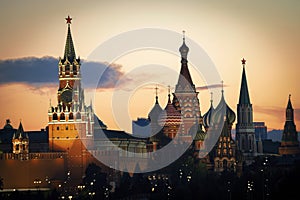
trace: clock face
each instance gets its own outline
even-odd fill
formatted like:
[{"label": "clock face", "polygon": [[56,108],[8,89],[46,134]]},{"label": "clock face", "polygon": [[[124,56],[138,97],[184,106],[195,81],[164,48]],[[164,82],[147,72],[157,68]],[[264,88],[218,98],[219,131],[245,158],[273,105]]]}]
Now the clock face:
[{"label": "clock face", "polygon": [[72,91],[71,90],[68,90],[64,91],[61,95],[61,99],[64,103],[68,103],[72,101]]}]

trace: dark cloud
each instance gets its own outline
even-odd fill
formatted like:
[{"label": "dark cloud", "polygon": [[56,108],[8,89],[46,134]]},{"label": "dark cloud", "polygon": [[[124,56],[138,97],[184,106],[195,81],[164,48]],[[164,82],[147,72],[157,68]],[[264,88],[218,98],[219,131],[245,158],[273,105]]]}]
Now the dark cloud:
[{"label": "dark cloud", "polygon": [[208,85],[204,86],[196,87],[197,90],[206,90],[216,88],[228,87],[229,86],[222,84],[224,85],[220,84],[211,84],[213,85]]},{"label": "dark cloud", "polygon": [[50,83],[57,82],[58,67],[57,66],[58,60],[52,57],[34,58],[36,57],[28,57],[26,58],[13,59],[3,60],[0,61],[0,84],[13,83],[17,82],[18,83],[26,83],[33,84],[46,83]]},{"label": "dark cloud", "polygon": [[[45,84],[49,85],[58,83],[58,59],[53,57],[44,57],[40,58],[32,57],[25,57],[27,58],[10,59],[4,60],[0,60],[0,84],[17,83],[23,83],[32,85],[36,86],[38,85]],[[121,70],[122,66],[121,65],[96,62],[89,62],[84,60],[83,59],[81,69],[84,87],[90,87],[111,88],[113,87],[123,74]]]}]

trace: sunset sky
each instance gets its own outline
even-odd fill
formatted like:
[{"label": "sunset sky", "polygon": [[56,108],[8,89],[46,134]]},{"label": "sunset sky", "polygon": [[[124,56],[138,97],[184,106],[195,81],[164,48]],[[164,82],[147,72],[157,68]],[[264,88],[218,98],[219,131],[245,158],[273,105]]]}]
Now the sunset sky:
[{"label": "sunset sky", "polygon": [[[225,98],[230,107],[235,111],[238,101],[242,70],[241,59],[246,58],[246,71],[249,90],[254,112],[254,121],[265,121],[269,129],[283,129],[288,95],[292,94],[292,101],[295,111],[296,125],[300,126],[300,97],[299,82],[300,68],[298,60],[300,49],[300,0],[267,0],[263,1],[259,0],[245,1],[238,0],[220,1],[182,1],[173,0],[157,1],[136,0],[128,1],[104,1],[100,0],[90,1],[69,0],[61,1],[56,0],[48,1],[17,1],[3,0],[0,5],[0,89],[2,93],[0,103],[0,127],[4,125],[5,119],[10,118],[15,129],[21,119],[25,130],[37,130],[47,125],[47,113],[50,98],[52,103],[56,105],[56,92],[58,88],[57,67],[59,56],[63,56],[67,27],[64,18],[69,15],[73,18],[71,27],[73,39],[77,55],[86,60],[97,47],[114,36],[130,31],[145,28],[152,28],[169,30],[181,34],[182,29],[186,31],[187,45],[193,41],[202,47],[216,67],[225,85]],[[110,79],[105,82],[105,87],[97,90],[94,102],[96,113],[111,129],[119,129],[130,131],[131,122],[127,120],[116,122],[115,118],[118,113],[112,111],[111,104],[114,90],[109,81],[115,81],[140,66],[145,65],[157,64],[169,66],[179,73],[180,65],[180,57],[166,52],[151,50],[144,50],[129,53],[114,60],[114,64],[111,70]],[[155,83],[151,83],[140,86],[138,92],[132,95],[127,107],[130,118],[146,117],[154,103]],[[202,115],[208,110],[210,95],[208,90],[198,90]],[[167,94],[167,85],[159,85],[159,95],[161,107],[165,107]],[[191,74],[196,86],[200,87],[206,85],[190,65]],[[182,39],[180,35],[175,46],[180,47],[182,43]],[[91,90],[87,88],[87,104],[91,98],[88,94]],[[170,81],[172,90],[177,80]],[[102,60],[103,63],[111,60]],[[190,47],[190,53],[194,50]]]}]

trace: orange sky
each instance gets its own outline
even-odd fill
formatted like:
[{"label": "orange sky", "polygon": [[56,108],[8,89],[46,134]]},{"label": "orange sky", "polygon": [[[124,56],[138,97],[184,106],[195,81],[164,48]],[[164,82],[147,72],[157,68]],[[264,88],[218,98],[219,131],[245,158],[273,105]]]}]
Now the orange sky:
[{"label": "orange sky", "polygon": [[[244,56],[247,61],[246,70],[250,95],[254,110],[254,121],[266,121],[268,128],[282,129],[284,122],[284,110],[287,103],[288,94],[292,93],[292,101],[294,108],[300,108],[300,93],[298,87],[300,70],[297,58],[300,51],[300,1],[293,1],[267,0],[262,2],[258,0],[250,1],[199,1],[125,1],[90,1],[84,5],[81,1],[63,1],[39,2],[35,1],[15,2],[5,0],[1,2],[0,13],[0,45],[0,59],[19,58],[30,56],[42,57],[47,55],[57,57],[62,56],[65,42],[66,32],[65,17],[69,14],[73,17],[72,32],[77,54],[85,58],[100,44],[113,36],[130,30],[148,27],[162,28],[179,32],[186,30],[187,36],[202,46],[214,63],[226,85],[225,92],[226,100],[233,110],[236,110],[242,69],[240,61]],[[2,95],[0,102],[0,123],[4,123],[6,118],[10,118],[15,128],[21,118],[26,130],[36,130],[47,126],[47,111],[49,104],[49,99],[56,100],[56,86],[40,86],[18,83],[11,83],[7,85],[2,84],[0,88]],[[134,53],[119,58],[116,62],[122,65],[125,73],[133,67],[149,63],[154,58],[164,64],[173,66],[175,70],[179,70],[181,60],[167,55],[163,56],[153,53],[155,57],[147,56],[148,52],[144,52],[144,57]],[[142,89],[131,99],[129,107],[130,118],[135,118],[139,116],[146,117],[154,102],[154,90]],[[96,112],[110,128],[129,129],[130,125],[118,127],[113,121],[114,116],[110,108],[112,91],[98,92],[95,101]],[[200,99],[202,115],[206,112],[209,104],[209,91],[200,91]],[[160,91],[161,105],[165,106],[167,92],[166,88]],[[203,84],[195,75],[191,69],[194,83]],[[300,113],[298,109],[295,115],[297,119],[296,126],[300,124]],[[178,40],[178,47],[182,43]],[[146,88],[153,87],[149,84]]]}]

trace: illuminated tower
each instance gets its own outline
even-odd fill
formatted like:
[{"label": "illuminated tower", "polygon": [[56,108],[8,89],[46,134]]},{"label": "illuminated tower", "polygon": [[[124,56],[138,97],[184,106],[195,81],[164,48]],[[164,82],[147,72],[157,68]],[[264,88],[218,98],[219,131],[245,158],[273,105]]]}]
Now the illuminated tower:
[{"label": "illuminated tower", "polygon": [[178,110],[180,110],[183,122],[180,127],[180,132],[182,137],[187,139],[187,140],[191,139],[189,132],[190,128],[196,123],[195,119],[201,119],[201,116],[199,104],[198,94],[192,80],[188,67],[188,61],[187,57],[189,49],[185,43],[185,35],[183,35],[183,44],[179,49],[181,56],[181,68],[179,78],[175,90],[173,102]]},{"label": "illuminated tower", "polygon": [[28,135],[24,133],[24,131],[21,121],[19,125],[19,126],[16,132],[16,134],[15,132],[12,139],[13,147],[13,152],[14,154],[18,154],[21,156],[19,157],[21,160],[28,159],[29,149],[29,139]]},{"label": "illuminated tower", "polygon": [[286,110],[286,121],[284,127],[284,131],[283,131],[281,144],[279,148],[279,154],[282,155],[293,154],[291,155],[300,154],[300,150],[299,146],[298,135],[296,130],[296,126],[294,122],[294,110],[292,106],[291,99],[290,100],[291,95],[289,95],[289,98]]},{"label": "illuminated tower", "polygon": [[64,54],[63,58],[59,58],[58,68],[59,86],[57,93],[57,99],[58,103],[56,107],[53,107],[50,101],[50,106],[48,112],[48,119],[49,147],[50,151],[59,151],[68,152],[68,168],[76,172],[79,178],[84,171],[85,167],[84,157],[86,150],[86,146],[88,149],[93,148],[94,134],[93,136],[94,116],[92,105],[88,106],[85,105],[84,96],[84,91],[81,85],[81,76],[80,69],[81,65],[80,58],[76,58],[76,55],[71,33],[71,20],[73,19],[68,16],[66,19],[68,27]]},{"label": "illuminated tower", "polygon": [[246,61],[244,58],[242,61],[243,68],[241,84],[239,100],[239,102],[237,106],[237,114],[236,135],[236,139],[238,143],[238,147],[244,156],[246,160],[252,160],[253,157],[256,156],[257,152],[255,134],[255,130],[253,122],[253,116],[252,103],[251,105],[248,89],[245,68]]}]

